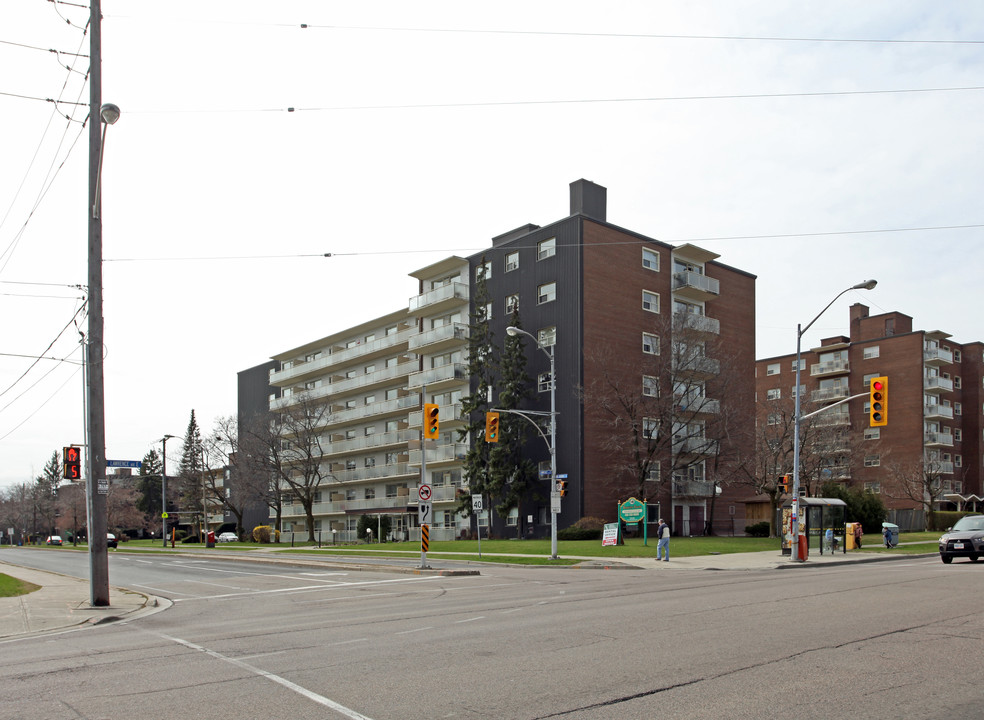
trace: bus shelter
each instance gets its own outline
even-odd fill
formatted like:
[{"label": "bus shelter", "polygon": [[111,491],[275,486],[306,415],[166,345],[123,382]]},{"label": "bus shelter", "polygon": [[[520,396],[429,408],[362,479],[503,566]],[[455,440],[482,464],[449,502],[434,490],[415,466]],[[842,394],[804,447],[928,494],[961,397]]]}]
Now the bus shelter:
[{"label": "bus shelter", "polygon": [[[806,536],[809,550],[821,554],[836,552],[846,552],[845,532],[846,526],[846,503],[838,498],[801,497],[799,501],[801,515],[800,522],[800,532]],[[790,499],[781,506],[782,555],[790,555],[793,544],[792,531],[792,504]]]}]

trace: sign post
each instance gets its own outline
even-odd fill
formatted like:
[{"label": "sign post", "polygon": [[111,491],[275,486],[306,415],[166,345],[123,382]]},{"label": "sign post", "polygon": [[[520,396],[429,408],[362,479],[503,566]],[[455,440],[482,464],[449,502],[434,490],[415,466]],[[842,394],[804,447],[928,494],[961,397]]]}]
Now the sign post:
[{"label": "sign post", "polygon": [[478,553],[480,559],[481,557],[481,541],[480,518],[483,511],[483,496],[480,494],[472,494],[472,509],[476,514],[476,529],[478,541]]},{"label": "sign post", "polygon": [[646,504],[633,497],[618,505],[618,513],[619,519],[629,524],[634,524],[643,523],[644,533],[644,544],[648,543],[647,542],[646,508]]}]

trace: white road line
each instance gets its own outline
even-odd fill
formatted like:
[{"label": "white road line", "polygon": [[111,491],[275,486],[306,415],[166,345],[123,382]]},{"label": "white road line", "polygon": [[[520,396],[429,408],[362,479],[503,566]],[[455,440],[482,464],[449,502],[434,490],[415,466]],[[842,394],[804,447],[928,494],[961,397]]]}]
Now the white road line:
[{"label": "white road line", "polygon": [[414,633],[425,631],[433,629],[433,626],[423,627],[419,628],[395,633],[395,635],[413,634]]},{"label": "white road line", "polygon": [[454,625],[455,624],[459,624],[471,622],[478,620],[484,619],[485,616],[477,616],[477,617],[461,620],[455,621]]},{"label": "white road line", "polygon": [[184,600],[206,600],[223,599],[248,595],[252,596],[272,594],[282,594],[331,590],[344,588],[361,587],[395,583],[416,582],[439,579],[439,575],[431,577],[421,577],[393,579],[389,580],[356,582],[337,583],[333,585],[314,585],[291,588],[281,588],[269,590],[260,590],[243,593],[227,593],[217,595],[175,599],[175,603]]},{"label": "white road line", "polygon": [[194,643],[178,638],[145,630],[143,631],[169,641],[197,651],[203,652],[212,657],[228,663],[261,677],[265,678],[297,693],[352,720],[372,720],[369,717],[272,673],[253,666],[238,659],[232,658]]}]

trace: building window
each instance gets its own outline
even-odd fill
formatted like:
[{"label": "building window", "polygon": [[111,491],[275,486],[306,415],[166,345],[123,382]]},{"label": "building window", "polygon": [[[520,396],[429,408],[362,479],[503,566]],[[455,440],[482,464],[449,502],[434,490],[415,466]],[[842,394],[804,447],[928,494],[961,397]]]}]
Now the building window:
[{"label": "building window", "polygon": [[480,318],[487,321],[492,319],[493,313],[493,302],[488,302],[490,303],[485,304],[484,308],[479,308],[478,310]]},{"label": "building window", "polygon": [[649,397],[658,397],[658,381],[657,377],[644,375],[643,378],[643,395]]},{"label": "building window", "polygon": [[492,262],[485,262],[476,266],[475,273],[476,281],[483,277],[487,279],[492,277]]},{"label": "building window", "polygon": [[[799,366],[799,370],[802,371],[806,369],[806,359],[800,359],[798,364]],[[793,360],[791,364],[791,369],[794,373],[797,369],[797,361]]]},{"label": "building window", "polygon": [[396,334],[398,331],[398,326],[394,325],[390,326],[385,329],[385,335],[388,336]]},{"label": "building window", "polygon": [[955,376],[953,377],[954,389],[961,389],[962,385],[961,377],[959,376]]},{"label": "building window", "polygon": [[659,422],[654,418],[643,418],[643,436],[647,439],[654,439],[658,432]]},{"label": "building window", "polygon": [[642,264],[644,268],[659,272],[660,266],[659,259],[659,255],[656,251],[646,248],[642,248]]},{"label": "building window", "polygon": [[779,400],[781,397],[781,388],[774,388],[767,390],[767,394],[766,399],[769,400]]},{"label": "building window", "polygon": [[518,524],[519,511],[518,507],[513,507],[509,512],[506,519],[506,527],[516,527]]},{"label": "building window", "polygon": [[880,482],[864,482],[863,487],[864,491],[873,494],[880,494]]},{"label": "building window", "polygon": [[369,405],[374,403],[376,399],[375,395],[371,394],[364,397],[364,405]]},{"label": "building window", "polygon": [[769,426],[774,426],[782,424],[782,415],[778,413],[769,413],[767,421]]},{"label": "building window", "polygon": [[953,436],[955,441],[962,441],[962,430],[963,429],[955,428],[953,432]]},{"label": "building window", "polygon": [[879,373],[870,373],[863,376],[863,387],[867,388],[871,386],[870,385],[871,380],[875,377],[879,377]]},{"label": "building window", "polygon": [[863,348],[863,359],[869,359],[878,358],[880,355],[880,346],[871,346]]},{"label": "building window", "polygon": [[364,374],[370,374],[376,371],[376,367],[373,363],[369,365],[365,366],[364,370]]},{"label": "building window", "polygon": [[538,286],[537,299],[538,304],[543,304],[554,301],[556,298],[556,282],[552,282]]},{"label": "building window", "polygon": [[538,375],[538,392],[546,392],[550,391],[552,385],[551,381],[551,377],[549,372],[545,372]]},{"label": "building window", "polygon": [[648,291],[642,291],[642,306],[644,310],[655,313],[659,313],[659,294]]},{"label": "building window", "polygon": [[864,459],[864,467],[876,467],[880,466],[880,455],[866,455]]},{"label": "building window", "polygon": [[375,457],[366,457],[364,460],[364,468],[375,468]]},{"label": "building window", "polygon": [[515,252],[507,253],[505,257],[505,272],[509,272],[518,269],[519,265],[519,251]]},{"label": "building window", "polygon": [[374,487],[365,488],[364,497],[366,500],[370,500],[375,499],[376,492]]},{"label": "building window", "polygon": [[346,439],[355,439],[356,435],[356,430],[354,429],[347,429],[345,435]]},{"label": "building window", "polygon": [[806,384],[800,384],[798,392],[796,386],[792,386],[790,397],[793,398],[797,397],[798,394],[802,397],[806,390]]},{"label": "building window", "polygon": [[537,335],[538,345],[541,347],[548,347],[556,345],[556,326],[545,328],[538,331]]},{"label": "building window", "polygon": [[962,467],[962,455],[954,455],[954,461],[953,459],[954,467]]},{"label": "building window", "polygon": [[958,402],[953,402],[953,411],[956,416],[962,415],[962,403]]},{"label": "building window", "polygon": [[768,376],[780,374],[780,363],[770,363],[767,367],[766,375]]},{"label": "building window", "polygon": [[375,434],[375,426],[368,426],[364,428],[364,435],[367,436],[371,436]]},{"label": "building window", "polygon": [[556,247],[556,238],[552,238],[538,242],[538,248],[537,259],[542,260],[555,255]]},{"label": "building window", "polygon": [[506,302],[505,307],[507,315],[511,315],[519,310],[519,301],[520,297],[518,293],[506,297]]},{"label": "building window", "polygon": [[354,460],[347,460],[346,463],[346,470],[355,470],[356,468],[356,461]]},{"label": "building window", "polygon": [[643,353],[657,355],[659,354],[659,339],[657,335],[647,333],[643,332],[642,336]]},{"label": "building window", "polygon": [[961,362],[962,358],[961,351],[957,349],[955,349],[951,352],[953,352],[953,358],[954,362]]},{"label": "building window", "polygon": [[880,439],[880,427],[876,427],[874,428],[866,428],[864,431],[864,440],[876,440]]},{"label": "building window", "polygon": [[386,465],[393,465],[399,463],[399,454],[394,452],[389,452],[385,454],[385,461]]}]

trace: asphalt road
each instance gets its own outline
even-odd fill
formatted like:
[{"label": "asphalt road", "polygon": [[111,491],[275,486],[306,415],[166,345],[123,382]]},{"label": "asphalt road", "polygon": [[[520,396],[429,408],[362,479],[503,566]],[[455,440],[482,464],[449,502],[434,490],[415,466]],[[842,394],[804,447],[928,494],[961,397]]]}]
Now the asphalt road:
[{"label": "asphalt road", "polygon": [[[173,607],[145,618],[0,643],[0,718],[362,718],[377,720],[428,718],[866,718],[980,718],[984,713],[977,679],[984,652],[984,625],[978,601],[984,565],[958,562],[946,567],[934,558],[837,567],[755,572],[674,572],[490,566],[479,576],[433,577],[362,571],[308,569],[158,556],[111,555],[110,581],[173,600]],[[85,555],[35,552],[58,563],[75,562],[85,575]]]}]

